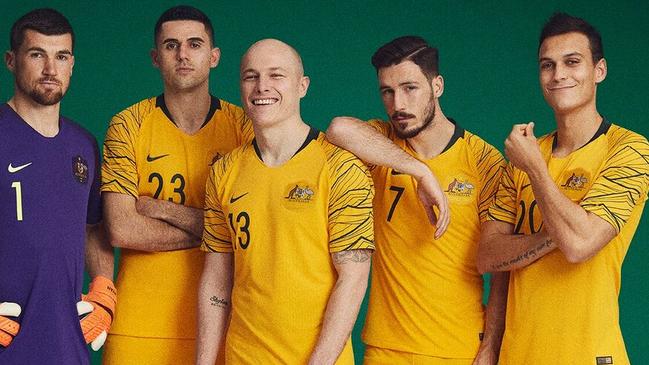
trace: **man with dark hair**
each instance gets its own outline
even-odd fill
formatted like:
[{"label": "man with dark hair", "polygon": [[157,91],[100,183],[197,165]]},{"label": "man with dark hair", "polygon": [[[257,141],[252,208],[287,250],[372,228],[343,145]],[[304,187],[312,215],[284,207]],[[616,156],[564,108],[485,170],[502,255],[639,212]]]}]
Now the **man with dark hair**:
[{"label": "man with dark hair", "polygon": [[[479,233],[505,162],[497,150],[444,115],[439,100],[444,90],[444,80],[438,70],[438,51],[420,37],[406,36],[395,39],[382,47],[371,57],[378,74],[381,97],[390,122],[374,120],[367,123],[348,117],[335,118],[327,131],[328,138],[334,143],[351,151],[370,165],[376,189],[374,204],[377,253],[374,260],[368,310],[363,336],[366,343],[365,364],[496,364],[504,322],[507,274],[492,275],[490,298],[486,313],[482,305],[483,279],[476,266]],[[440,208],[438,218],[433,209],[434,204]],[[455,219],[449,224],[448,213]],[[439,186],[437,180],[441,181],[444,191]],[[426,223],[427,215],[432,224]]]},{"label": "man with dark hair", "polygon": [[[68,88],[74,63],[72,27],[64,16],[53,9],[38,9],[24,15],[13,25],[11,33],[11,48],[5,55],[6,66],[15,78],[14,94],[8,102],[0,106],[0,166],[0,199],[3,203],[0,210],[0,300],[7,302],[0,303],[0,364],[89,364],[87,342],[96,350],[102,345],[111,322],[117,295],[112,282],[113,268],[112,250],[104,239],[99,192],[98,148],[94,137],[80,126],[60,115],[60,102]],[[92,280],[89,294],[82,297],[84,246],[86,265]],[[79,321],[78,312],[88,314]]]},{"label": "man with dark hair", "polygon": [[224,154],[239,145],[252,139],[252,127],[240,108],[209,94],[209,72],[218,65],[220,50],[214,46],[210,21],[204,13],[194,7],[178,6],[165,11],[156,25],[154,48],[151,52],[153,63],[160,71],[164,86],[164,94],[137,102],[112,118],[105,138],[102,191],[108,234],[113,246],[122,248],[117,284],[124,305],[119,307],[104,354],[104,364],[190,364],[195,360],[196,316],[196,294],[204,256],[198,249],[203,229],[203,209],[205,182],[210,166]]},{"label": "man with dark hair", "polygon": [[323,134],[305,123],[300,114],[300,101],[307,93],[309,78],[305,76],[300,55],[290,46],[272,38],[254,43],[241,60],[240,84],[242,103],[254,126],[255,140],[226,155],[212,167],[206,187],[204,249],[208,252],[199,290],[199,307],[200,323],[197,365],[214,365],[219,343],[225,342],[225,362],[229,364],[326,364],[351,365],[354,361],[350,335],[366,290],[373,244],[372,187],[368,170],[361,161],[350,153],[329,143]]},{"label": "man with dark hair", "polygon": [[596,90],[608,73],[598,32],[584,20],[564,14],[554,14],[541,32],[538,58],[541,88],[546,102],[553,109],[557,130],[538,139],[533,134],[534,123],[515,125],[505,143],[505,151],[510,163],[502,177],[495,201],[489,210],[489,221],[483,228],[478,263],[480,271],[510,271],[509,297],[500,363],[505,364],[629,364],[619,324],[619,296],[622,263],[643,211],[649,188],[649,145],[644,137],[614,124],[599,114],[596,105]]}]

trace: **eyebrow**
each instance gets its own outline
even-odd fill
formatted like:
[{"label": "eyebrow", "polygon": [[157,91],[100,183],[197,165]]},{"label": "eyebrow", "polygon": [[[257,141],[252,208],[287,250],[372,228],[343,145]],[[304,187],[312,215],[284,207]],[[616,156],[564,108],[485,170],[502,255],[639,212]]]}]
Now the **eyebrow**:
[{"label": "eyebrow", "polygon": [[[272,67],[268,69],[268,70],[272,72],[275,71],[280,71],[287,72],[289,71],[284,68],[280,67]],[[257,73],[260,72],[255,69],[252,68],[248,68],[244,70],[243,69],[242,73],[253,72]]]},{"label": "eyebrow", "polygon": [[[180,40],[179,40],[175,38],[166,38],[160,43],[164,44],[172,42],[181,43]],[[201,37],[198,37],[191,37],[186,40],[189,41],[196,41],[203,42],[204,44],[205,40]]]},{"label": "eyebrow", "polygon": [[[34,51],[45,53],[47,53],[48,52],[44,49],[40,47],[29,47],[31,48],[27,49],[27,52]],[[58,51],[57,50],[56,54],[63,54],[72,55],[72,53],[70,50],[66,49]]]},{"label": "eyebrow", "polygon": [[[419,85],[419,82],[415,81],[405,81],[400,83],[399,82],[398,86],[417,85]],[[391,88],[390,86],[383,84],[381,84],[380,87],[381,91],[383,89],[387,89]]]},{"label": "eyebrow", "polygon": [[[572,52],[564,55],[562,55],[562,58],[574,57],[575,56],[584,57],[584,55],[579,52]],[[553,61],[551,58],[547,57],[541,57],[539,60],[539,62],[548,61]]]}]

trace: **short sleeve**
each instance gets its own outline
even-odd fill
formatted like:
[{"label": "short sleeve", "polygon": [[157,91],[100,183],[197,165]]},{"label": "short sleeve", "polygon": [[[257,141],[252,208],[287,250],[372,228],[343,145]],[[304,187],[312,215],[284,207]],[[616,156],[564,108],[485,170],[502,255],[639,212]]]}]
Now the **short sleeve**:
[{"label": "short sleeve", "polygon": [[225,162],[229,159],[230,155],[226,155],[225,157],[214,163],[211,169],[206,183],[204,215],[204,228],[201,247],[201,250],[208,252],[233,252],[230,233],[227,224],[222,208],[218,185],[225,170]]},{"label": "short sleeve", "polygon": [[611,150],[599,174],[595,179],[589,191],[579,204],[582,208],[600,217],[609,223],[619,232],[627,221],[636,206],[646,200],[649,187],[649,145],[646,139],[639,135],[624,129],[620,129],[611,135],[611,144],[615,146]]},{"label": "short sleeve", "polygon": [[127,194],[137,198],[138,194],[138,178],[135,152],[137,137],[142,120],[143,114],[141,110],[148,101],[144,101],[134,105],[116,115],[111,120],[106,135],[104,143],[104,161],[102,167],[102,179],[101,192],[113,192]]},{"label": "short sleeve", "polygon": [[501,153],[491,145],[474,135],[471,135],[468,142],[471,147],[475,160],[477,173],[480,177],[481,185],[478,204],[480,222],[484,222],[488,220],[489,208],[494,201],[494,197],[498,189],[500,180],[506,165],[506,163]]},{"label": "short sleeve", "polygon": [[329,170],[330,192],[328,206],[329,251],[333,253],[353,249],[374,249],[373,213],[372,204],[374,193],[371,177],[367,168],[360,160],[350,153],[342,149],[332,146],[328,146],[327,157]]},{"label": "short sleeve", "polygon": [[487,220],[498,221],[513,224],[516,222],[517,210],[516,200],[517,196],[517,191],[514,179],[514,166],[510,163],[508,163],[503,172],[497,187],[494,198],[491,203],[488,210]]}]

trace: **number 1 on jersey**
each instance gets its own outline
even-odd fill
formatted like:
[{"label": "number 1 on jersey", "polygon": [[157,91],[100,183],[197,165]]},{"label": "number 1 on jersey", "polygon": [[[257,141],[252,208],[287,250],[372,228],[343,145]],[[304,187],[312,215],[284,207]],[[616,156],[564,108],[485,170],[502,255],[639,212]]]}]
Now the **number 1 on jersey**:
[{"label": "number 1 on jersey", "polygon": [[16,197],[16,217],[17,221],[23,221],[22,197],[22,195],[21,182],[12,182],[11,187],[15,189]]}]

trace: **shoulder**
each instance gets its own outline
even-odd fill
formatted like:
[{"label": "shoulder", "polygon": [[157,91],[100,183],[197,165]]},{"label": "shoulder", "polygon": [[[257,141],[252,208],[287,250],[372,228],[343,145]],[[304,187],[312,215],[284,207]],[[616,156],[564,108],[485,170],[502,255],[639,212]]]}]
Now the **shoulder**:
[{"label": "shoulder", "polygon": [[94,147],[97,144],[95,136],[89,131],[76,122],[72,120],[62,116],[60,121],[69,129],[69,133],[70,137],[80,141],[84,141],[88,143]]},{"label": "shoulder", "polygon": [[115,115],[112,122],[114,123],[122,121],[139,126],[145,118],[155,110],[157,106],[156,103],[157,97],[153,97],[146,99],[142,100],[132,105],[131,105]]},{"label": "shoulder", "polygon": [[609,150],[613,151],[628,148],[639,148],[645,150],[648,148],[649,144],[645,137],[635,132],[612,123],[606,134]]},{"label": "shoulder", "polygon": [[332,166],[336,166],[347,162],[358,163],[363,164],[355,155],[348,151],[329,142],[326,138],[324,134],[320,132],[317,138],[317,142],[319,143],[329,165]]},{"label": "shoulder", "polygon": [[465,129],[463,138],[468,146],[474,153],[487,151],[499,154],[501,153],[492,145],[476,134],[470,131],[466,130]]},{"label": "shoulder", "polygon": [[247,143],[240,146],[227,153],[217,160],[212,163],[212,172],[218,176],[222,176],[226,174],[227,171],[231,169],[232,166],[236,165],[239,160],[247,153],[254,153],[253,147],[252,143]]}]

